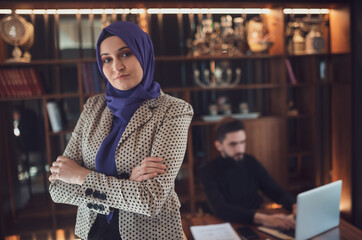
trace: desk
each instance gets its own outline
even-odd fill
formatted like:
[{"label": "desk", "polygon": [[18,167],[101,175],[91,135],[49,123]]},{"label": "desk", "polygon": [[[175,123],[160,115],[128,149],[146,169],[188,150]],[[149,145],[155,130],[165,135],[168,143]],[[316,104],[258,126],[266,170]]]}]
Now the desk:
[{"label": "desk", "polygon": [[[362,239],[362,231],[345,221],[341,219],[339,226],[328,231],[313,238],[313,240],[331,240],[329,239],[338,240],[353,240]],[[194,240],[190,230],[190,226],[203,225],[223,223],[225,222],[211,215],[206,214],[199,217],[186,217],[188,216],[182,218],[183,229],[186,236],[188,240]],[[256,232],[257,232],[260,238],[258,238],[264,240],[267,239],[277,239],[269,235],[258,230],[257,230],[256,226],[249,225],[247,226],[251,228]],[[231,223],[235,230],[237,227],[246,226],[244,225],[235,223]]]}]

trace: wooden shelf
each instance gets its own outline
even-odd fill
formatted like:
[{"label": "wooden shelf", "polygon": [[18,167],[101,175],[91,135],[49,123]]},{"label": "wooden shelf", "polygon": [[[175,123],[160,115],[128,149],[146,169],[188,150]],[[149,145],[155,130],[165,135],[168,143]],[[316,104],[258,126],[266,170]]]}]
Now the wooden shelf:
[{"label": "wooden shelf", "polygon": [[[230,56],[225,55],[217,56],[159,56],[155,56],[155,61],[163,62],[167,61],[168,62],[173,61],[177,62],[184,61],[209,61],[216,60],[214,61],[221,60],[238,60],[267,59],[290,58],[316,57],[342,57],[351,55],[351,53],[336,53],[332,54],[324,53],[319,54],[309,54],[289,55],[279,54],[275,55],[267,54],[254,54],[250,55]],[[53,65],[66,64],[89,63],[93,62],[96,63],[96,58],[84,58],[80,59],[79,58],[75,59],[44,59],[34,60],[29,63],[0,63],[0,67],[9,67],[16,66],[21,67],[41,65]]]},{"label": "wooden shelf", "polygon": [[241,60],[246,59],[244,60],[251,59],[269,59],[282,58],[283,56],[284,55],[280,55],[260,54],[253,54],[251,55],[228,56],[226,55],[214,56],[207,56],[209,55],[201,56],[157,56],[155,57],[156,61],[177,61],[175,62],[184,61],[203,61],[208,60],[212,61],[213,60],[217,61],[218,60]]},{"label": "wooden shelf", "polygon": [[[289,57],[287,58],[318,57],[334,57],[347,56],[352,53],[337,53],[333,54],[325,53],[321,53],[319,54],[309,54],[289,55],[279,54],[275,55],[267,54],[254,54],[250,55],[230,56],[225,55],[215,56],[159,56],[155,56],[155,61],[159,61],[162,62],[166,61],[168,62],[173,61],[177,62],[182,61],[197,61],[216,60],[214,61],[221,60],[241,60],[245,59],[246,60],[251,59],[249,60],[256,59],[273,59],[282,58]],[[49,65],[68,64],[87,63],[92,62],[96,63],[96,58],[86,58],[80,59],[44,59],[34,60],[29,63],[0,63],[0,67],[9,67],[16,66],[21,67],[41,65]]]},{"label": "wooden shelf", "polygon": [[49,132],[49,135],[52,136],[60,136],[68,133],[72,133],[74,128],[70,128],[57,132]]},{"label": "wooden shelf", "polygon": [[[173,61],[177,62],[182,61],[193,61],[216,60],[231,60],[254,59],[271,59],[280,58],[284,56],[282,55],[258,54],[254,54],[252,55],[230,56],[225,55],[219,56],[197,56],[199,57],[191,56],[155,56],[155,61],[159,61],[161,62],[168,61],[166,62]],[[9,67],[16,66],[21,67],[41,65],[49,65],[68,64],[87,63],[92,62],[96,63],[96,58],[86,58],[82,59],[50,59],[34,60],[29,63],[0,63],[0,67]]]},{"label": "wooden shelf", "polygon": [[48,59],[38,60],[34,60],[29,63],[2,63],[1,62],[0,67],[10,67],[14,66],[23,67],[29,66],[44,65],[49,65],[68,64],[86,63],[91,62],[96,62],[96,59],[94,58],[87,58],[83,59]]},{"label": "wooden shelf", "polygon": [[282,88],[286,86],[285,84],[273,83],[264,83],[262,84],[242,84],[234,86],[228,87],[209,87],[205,88],[199,87],[186,87],[170,88],[166,88],[162,90],[165,92],[185,92],[190,91],[188,92],[195,91],[212,91],[229,90],[233,90],[252,89],[269,89]]},{"label": "wooden shelf", "polygon": [[[199,126],[214,125],[218,123],[218,121],[204,121],[199,117],[194,117],[194,118],[191,123],[191,126]],[[261,120],[259,121],[270,119],[280,119],[284,118],[283,116],[279,116],[275,115],[276,116],[263,116],[258,118],[244,119],[243,118],[244,123],[246,121],[250,121]],[[227,116],[226,114],[225,117]]]},{"label": "wooden shelf", "polygon": [[53,99],[72,98],[78,98],[80,94],[78,93],[64,93],[60,94],[48,94],[37,96],[33,96],[25,97],[27,96],[21,97],[12,97],[0,98],[0,102],[12,101],[31,100],[39,100],[46,99],[44,100]]},{"label": "wooden shelf", "polygon": [[313,115],[309,114],[300,114],[296,115],[288,115],[286,116],[287,118],[292,120],[293,119],[309,119],[314,117]]},{"label": "wooden shelf", "polygon": [[286,57],[291,58],[297,58],[301,57],[299,58],[308,57],[334,57],[347,56],[351,54],[352,53],[322,53],[310,54],[304,53],[306,54],[289,55],[286,55]]},{"label": "wooden shelf", "polygon": [[316,85],[312,83],[298,83],[296,84],[288,84],[287,86],[290,88],[295,88],[308,87],[312,87]]}]

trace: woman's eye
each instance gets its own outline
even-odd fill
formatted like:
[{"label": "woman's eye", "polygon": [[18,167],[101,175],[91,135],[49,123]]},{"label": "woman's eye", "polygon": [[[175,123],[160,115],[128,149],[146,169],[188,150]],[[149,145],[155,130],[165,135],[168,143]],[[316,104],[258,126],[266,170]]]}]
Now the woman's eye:
[{"label": "woman's eye", "polygon": [[123,57],[127,57],[131,55],[133,53],[129,52],[125,52],[121,53],[122,58]]},{"label": "woman's eye", "polygon": [[111,58],[105,58],[104,60],[103,58],[103,63],[107,63],[111,61]]}]

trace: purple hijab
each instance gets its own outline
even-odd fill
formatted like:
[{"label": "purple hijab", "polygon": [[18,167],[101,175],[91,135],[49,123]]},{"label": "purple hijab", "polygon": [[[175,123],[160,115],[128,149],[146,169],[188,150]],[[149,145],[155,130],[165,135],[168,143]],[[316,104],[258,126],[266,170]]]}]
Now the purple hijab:
[{"label": "purple hijab", "polygon": [[[113,114],[113,122],[111,131],[108,136],[104,139],[97,153],[95,161],[96,165],[96,171],[111,176],[118,177],[115,161],[115,152],[119,141],[130,120],[137,109],[145,100],[155,98],[160,95],[160,87],[158,83],[153,81],[155,62],[153,47],[150,37],[140,28],[136,24],[129,22],[115,22],[103,29],[97,41],[96,56],[99,69],[104,78],[106,79],[102,69],[102,63],[100,55],[100,43],[109,35],[117,36],[123,40],[137,58],[143,70],[143,77],[141,82],[135,87],[129,90],[124,91],[114,88],[107,79],[106,94],[107,105]],[[112,213],[107,216],[108,223],[112,217]]]}]

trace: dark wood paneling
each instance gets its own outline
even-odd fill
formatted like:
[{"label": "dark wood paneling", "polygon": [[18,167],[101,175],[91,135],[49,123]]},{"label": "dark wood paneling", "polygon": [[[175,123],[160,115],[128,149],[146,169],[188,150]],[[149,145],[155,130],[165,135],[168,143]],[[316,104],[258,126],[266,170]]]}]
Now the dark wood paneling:
[{"label": "dark wood paneling", "polygon": [[341,179],[343,180],[341,203],[341,208],[342,216],[351,221],[352,215],[352,164],[352,147],[351,149],[352,141],[352,107],[351,86],[346,84],[339,84],[332,87],[332,138],[332,180],[335,181]]},{"label": "dark wood paneling", "polygon": [[362,48],[361,44],[362,40],[362,31],[361,27],[362,23],[362,16],[360,10],[362,7],[362,2],[359,0],[354,0],[352,4],[352,47],[353,51],[352,55],[353,81],[353,111],[354,115],[353,122],[353,170],[353,212],[355,225],[362,229],[362,156],[361,146],[362,142],[362,94]]},{"label": "dark wood paneling", "polygon": [[253,155],[259,160],[268,171],[273,178],[284,187],[286,187],[285,175],[286,169],[286,162],[285,157],[286,147],[285,130],[286,123],[284,119],[270,118],[265,118],[252,121],[244,121],[245,126],[247,135],[247,139],[246,152]]}]

